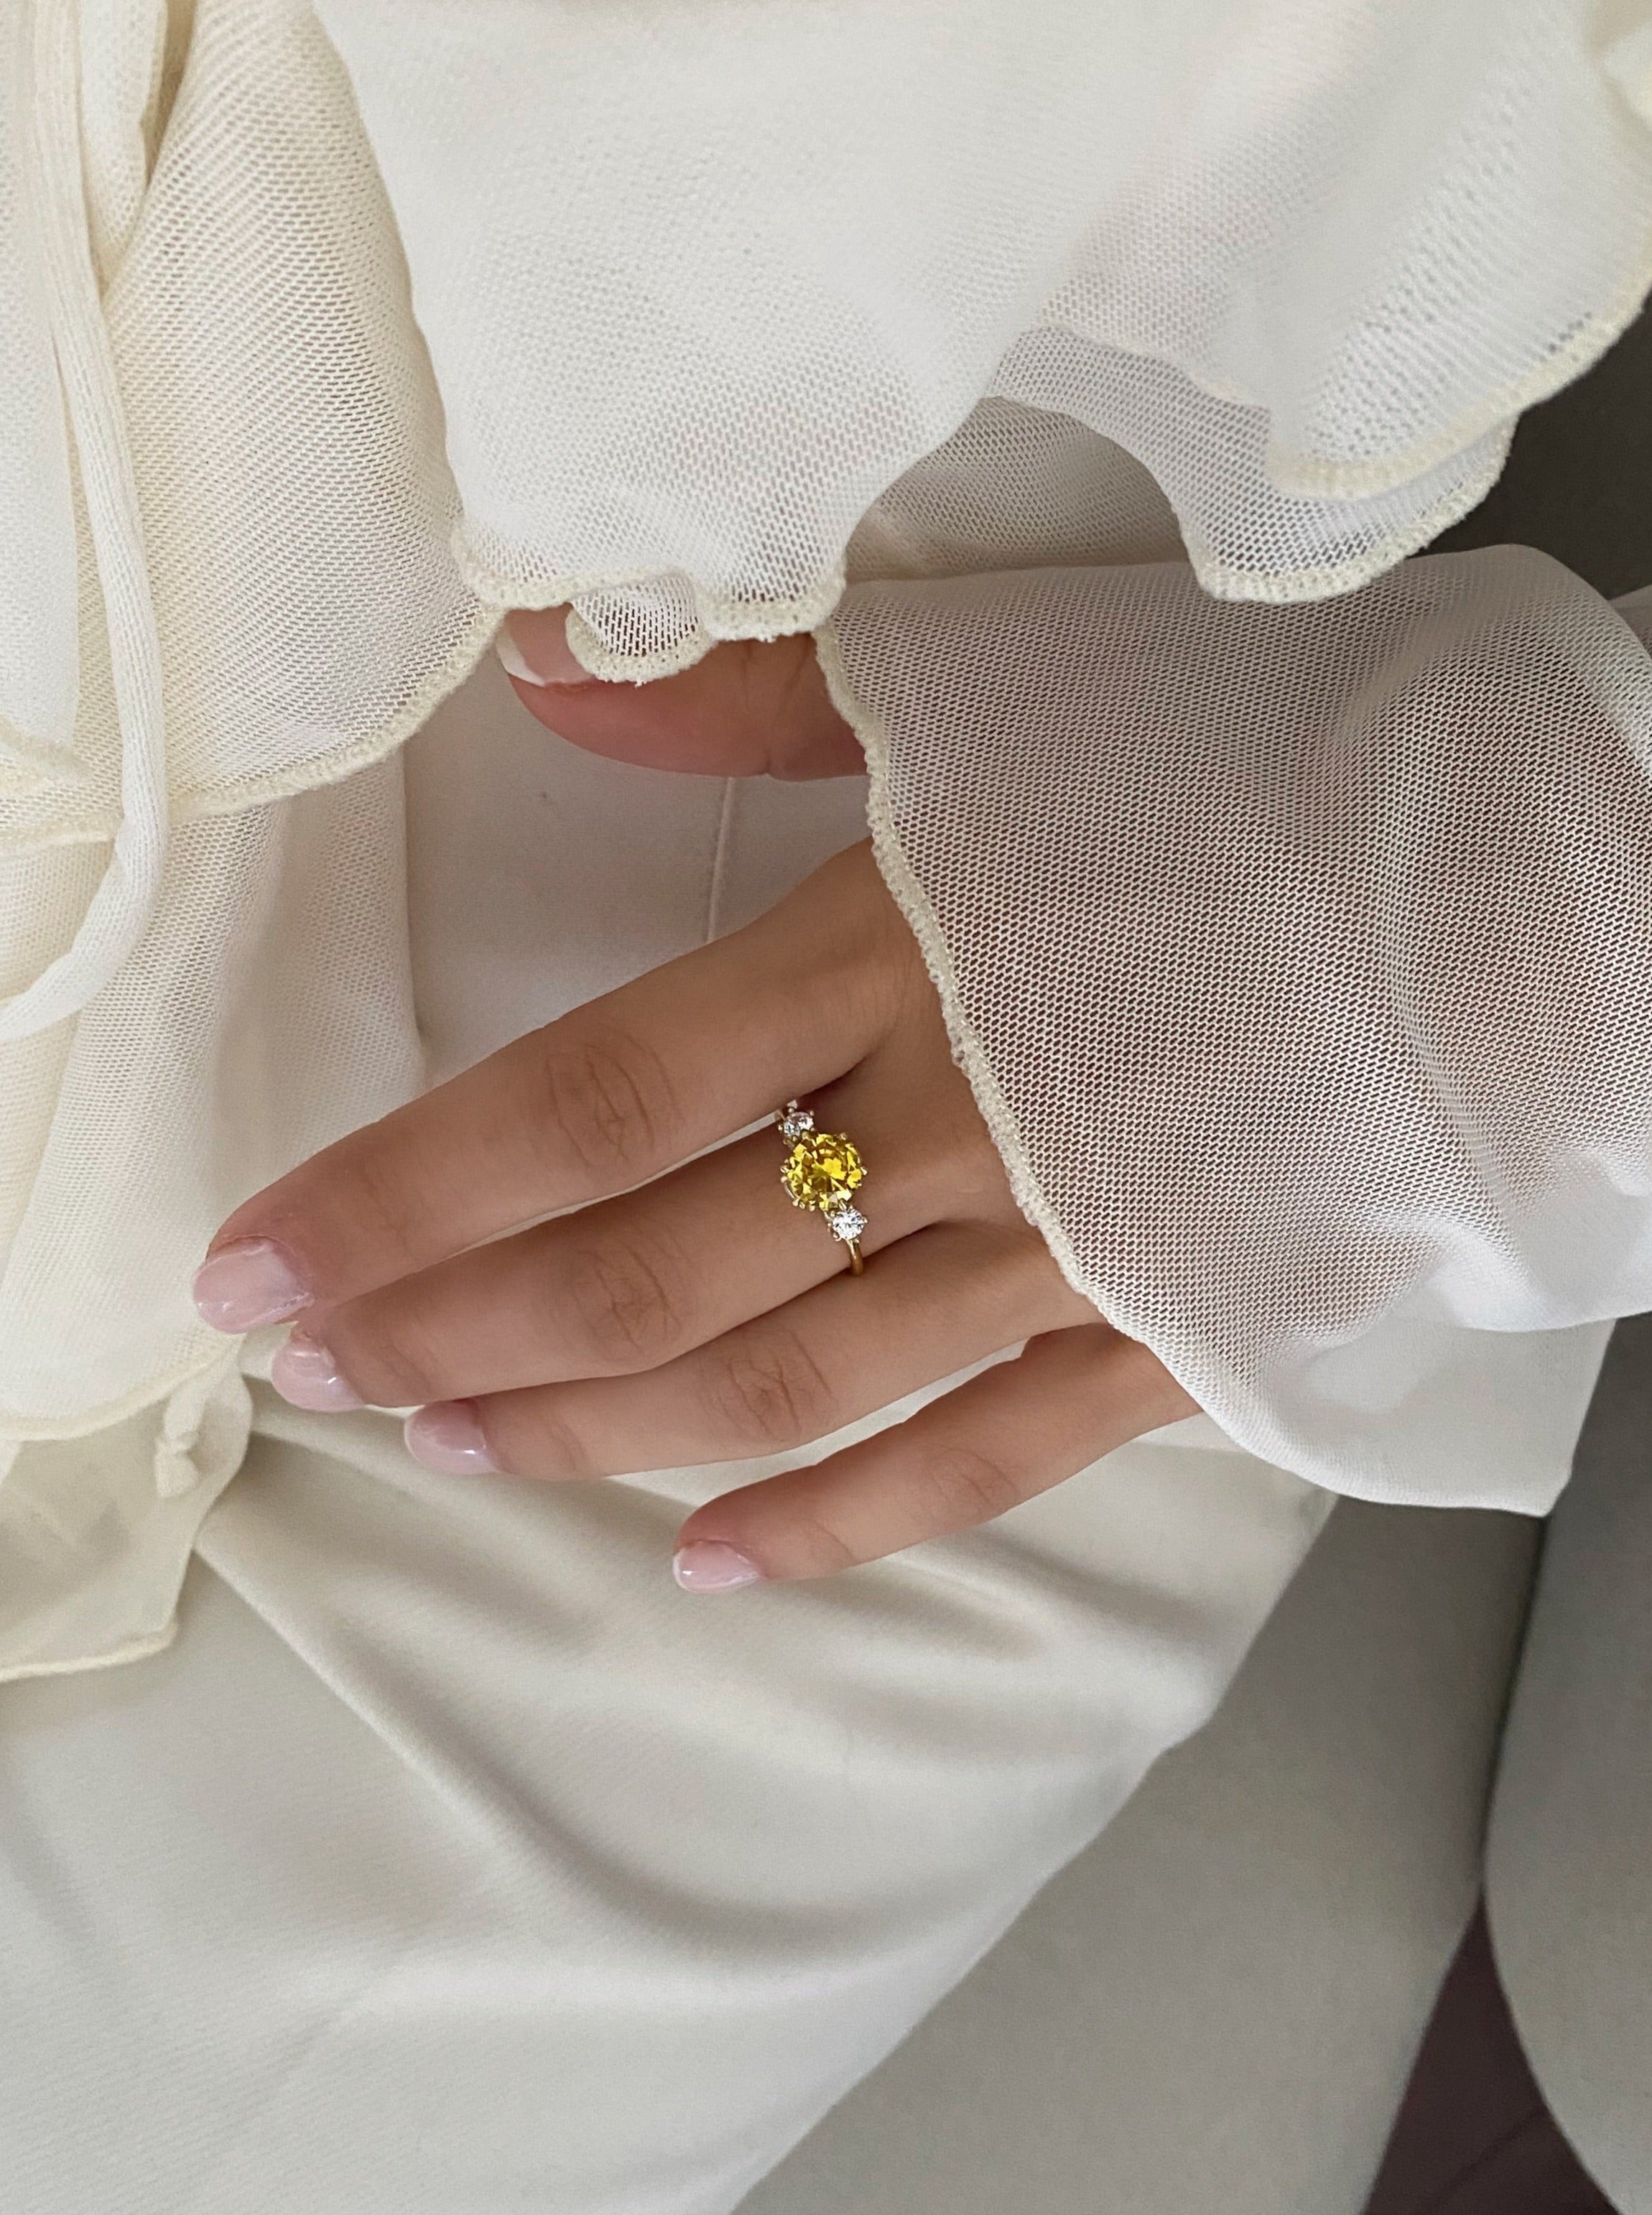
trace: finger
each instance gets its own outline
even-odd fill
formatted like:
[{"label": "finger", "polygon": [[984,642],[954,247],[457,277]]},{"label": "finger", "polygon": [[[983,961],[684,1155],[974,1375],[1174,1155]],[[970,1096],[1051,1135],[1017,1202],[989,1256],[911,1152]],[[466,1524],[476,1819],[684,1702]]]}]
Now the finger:
[{"label": "finger", "polygon": [[586,673],[565,641],[565,610],[513,612],[500,638],[500,653],[521,701],[550,729],[586,751],[646,767],[720,776],[770,776],[789,780],[861,774],[866,765],[858,740],[831,702],[811,637],[797,635],[768,641],[732,641],[718,646],[688,670],[642,684],[603,682]]},{"label": "finger", "polygon": [[736,1490],[697,1511],[679,1533],[679,1580],[690,1590],[718,1590],[762,1580],[783,1580],[822,1575],[984,1523],[1064,1480],[1127,1439],[1196,1411],[1195,1405],[1148,1350],[1101,1323],[1033,1339],[1019,1358],[989,1370],[895,1426],[815,1465]]},{"label": "finger", "polygon": [[286,1318],[316,1302],[334,1306],[538,1217],[633,1187],[765,1114],[782,1098],[820,1088],[852,1065],[897,1016],[916,951],[863,847],[835,857],[787,900],[743,931],[700,948],[514,1043],[444,1086],[316,1156],[239,1208],[218,1232],[196,1283],[197,1304],[207,1322],[236,1331]]},{"label": "finger", "polygon": [[787,1304],[761,1316],[663,1366],[632,1377],[597,1379],[432,1407],[408,1424],[409,1449],[429,1465],[468,1471],[490,1463],[512,1474],[548,1478],[579,1478],[785,1451],[819,1439],[934,1380],[985,1359],[1032,1329],[1059,1326],[1092,1310],[1066,1286],[1034,1234],[991,1226],[943,1224],[890,1245],[859,1280],[841,1273]]},{"label": "finger", "polygon": [[[271,1381],[300,1405],[336,1408],[367,1403],[395,1407],[582,1378],[621,1376],[660,1365],[805,1292],[846,1267],[844,1251],[820,1220],[790,1206],[777,1175],[786,1151],[770,1127],[703,1157],[636,1191],[464,1253],[337,1307],[316,1311],[274,1359]],[[944,1186],[918,1163],[904,1173],[893,1151],[877,1177],[879,1201],[862,1244],[869,1254],[930,1222]]]},{"label": "finger", "polygon": [[[655,1367],[789,1300],[844,1267],[844,1251],[822,1222],[789,1205],[779,1173],[787,1152],[771,1126],[701,1157],[637,1189],[451,1257],[339,1305],[313,1309],[275,1358],[270,1380],[297,1405],[323,1408],[408,1405]],[[1054,1266],[1019,1215],[963,1081],[949,1064],[925,1085],[911,1059],[944,1052],[944,1040],[910,1018],[898,1025],[899,1039],[811,1100],[820,1126],[854,1132],[873,1168],[871,1219],[859,1242],[869,1255],[943,1218],[1005,1222],[1038,1252],[1046,1277],[1059,1284]],[[922,1089],[925,1108],[915,1118],[906,1103]]]}]

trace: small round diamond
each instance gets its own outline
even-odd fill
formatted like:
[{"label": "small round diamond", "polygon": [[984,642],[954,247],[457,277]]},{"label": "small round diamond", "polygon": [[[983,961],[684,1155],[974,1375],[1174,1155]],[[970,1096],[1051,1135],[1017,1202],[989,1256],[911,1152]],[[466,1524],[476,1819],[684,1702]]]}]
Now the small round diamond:
[{"label": "small round diamond", "polygon": [[788,1143],[794,1144],[811,1132],[815,1126],[812,1111],[792,1105],[789,1106],[778,1120],[778,1128],[781,1135]]},{"label": "small round diamond", "polygon": [[858,1209],[851,1204],[845,1204],[826,1212],[825,1218],[835,1237],[846,1244],[857,1241],[867,1227],[867,1220]]}]

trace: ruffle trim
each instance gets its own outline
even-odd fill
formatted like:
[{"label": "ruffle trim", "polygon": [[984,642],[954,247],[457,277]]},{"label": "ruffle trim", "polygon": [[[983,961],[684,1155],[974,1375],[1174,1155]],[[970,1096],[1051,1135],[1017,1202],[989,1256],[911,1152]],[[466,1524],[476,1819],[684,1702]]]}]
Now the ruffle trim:
[{"label": "ruffle trim", "polygon": [[929,975],[940,1000],[954,1061],[965,1076],[1003,1163],[1016,1204],[1028,1222],[1043,1238],[1068,1285],[1110,1322],[1086,1278],[1073,1246],[1040,1185],[1019,1126],[967,1013],[949,949],[930,902],[904,852],[896,820],[891,789],[892,745],[882,721],[861,702],[846,672],[834,627],[829,621],[815,633],[818,659],[832,703],[852,729],[865,754],[869,776],[867,812],[873,854],[881,877],[918,944]]},{"label": "ruffle trim", "polygon": [[[392,718],[378,728],[334,749],[274,771],[174,793],[169,819],[175,825],[234,814],[341,782],[381,762],[408,741],[450,695],[468,678],[492,642],[502,615],[499,607],[482,606],[476,609],[452,648]],[[107,842],[118,831],[121,818],[118,805],[112,800],[107,807],[91,814],[63,813],[33,829],[7,830],[0,819],[0,855],[21,855],[63,845]]]},{"label": "ruffle trim", "polygon": [[[572,651],[592,676],[604,680],[647,683],[693,666],[718,643],[739,640],[766,641],[814,629],[831,615],[845,587],[845,574],[841,556],[795,595],[782,598],[733,594],[679,569],[642,569],[610,573],[562,573],[545,579],[499,567],[482,555],[463,524],[452,541],[455,561],[468,589],[497,613],[569,606],[567,635]],[[628,653],[611,643],[612,631],[635,617],[670,635],[663,643]]]}]

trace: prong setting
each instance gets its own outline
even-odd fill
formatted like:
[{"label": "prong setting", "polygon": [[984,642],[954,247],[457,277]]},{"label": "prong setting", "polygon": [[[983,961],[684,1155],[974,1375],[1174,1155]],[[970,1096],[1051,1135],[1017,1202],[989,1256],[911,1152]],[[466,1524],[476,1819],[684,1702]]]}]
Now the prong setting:
[{"label": "prong setting", "polygon": [[795,1207],[820,1214],[835,1239],[847,1249],[851,1267],[855,1275],[862,1274],[863,1264],[858,1242],[867,1227],[867,1218],[851,1197],[868,1175],[860,1154],[845,1133],[818,1131],[814,1114],[793,1100],[774,1115],[775,1125],[789,1151],[780,1170],[781,1182]]}]

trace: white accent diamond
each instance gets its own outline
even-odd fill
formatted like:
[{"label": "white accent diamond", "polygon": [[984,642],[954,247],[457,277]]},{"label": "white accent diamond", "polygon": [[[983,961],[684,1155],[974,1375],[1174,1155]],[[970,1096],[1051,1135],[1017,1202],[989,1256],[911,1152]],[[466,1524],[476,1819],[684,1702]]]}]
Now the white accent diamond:
[{"label": "white accent diamond", "polygon": [[795,1143],[814,1129],[814,1120],[812,1111],[799,1108],[794,1102],[777,1120],[780,1135],[789,1143]]},{"label": "white accent diamond", "polygon": [[844,1205],[826,1212],[825,1219],[837,1238],[846,1243],[857,1240],[867,1227],[867,1220],[858,1209],[851,1205]]}]

